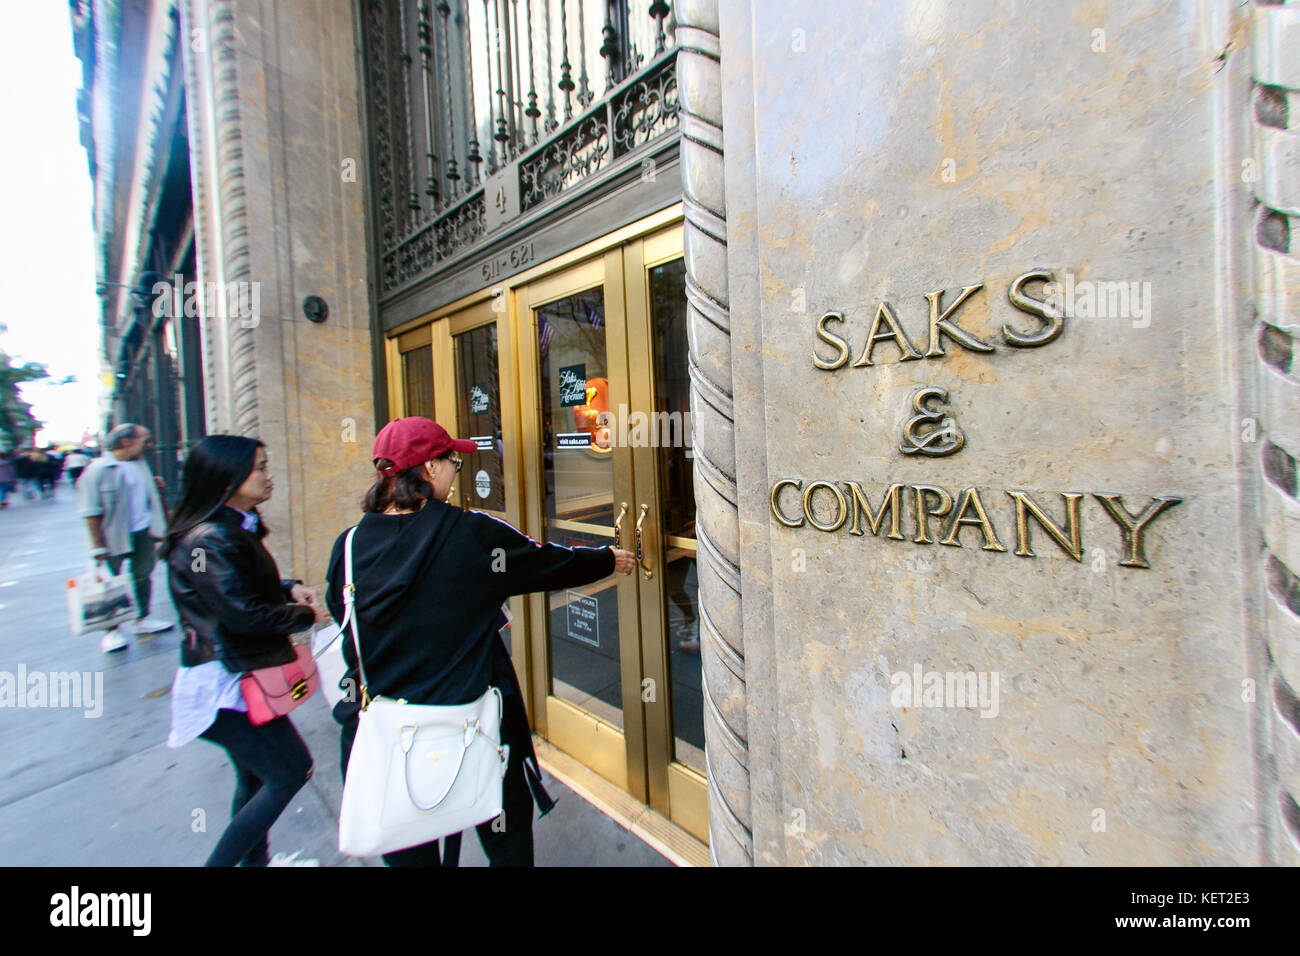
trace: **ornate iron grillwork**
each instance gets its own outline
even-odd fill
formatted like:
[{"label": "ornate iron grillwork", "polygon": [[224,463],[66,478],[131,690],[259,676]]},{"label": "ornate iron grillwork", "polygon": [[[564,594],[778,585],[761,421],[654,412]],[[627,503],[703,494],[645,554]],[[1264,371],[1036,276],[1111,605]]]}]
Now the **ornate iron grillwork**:
[{"label": "ornate iron grillwork", "polygon": [[547,144],[531,158],[521,162],[519,169],[521,208],[526,211],[537,206],[599,170],[610,153],[610,130],[607,117],[604,110],[583,118]]},{"label": "ornate iron grillwork", "polygon": [[480,189],[460,204],[401,242],[392,250],[382,255],[381,270],[381,284],[385,292],[397,289],[420,277],[445,260],[452,258],[464,249],[478,242],[485,234],[484,192]]},{"label": "ornate iron grillwork", "polygon": [[671,3],[642,0],[365,0],[362,18],[375,223],[381,261],[381,297],[402,288],[486,238],[483,179],[513,165],[519,179],[521,213],[536,209],[677,126],[678,101],[674,65],[676,22]]},{"label": "ornate iron grillwork", "polygon": [[674,59],[668,59],[662,68],[651,71],[643,78],[635,81],[613,98],[611,105],[614,135],[614,152],[616,157],[624,155],[678,125],[679,103]]}]

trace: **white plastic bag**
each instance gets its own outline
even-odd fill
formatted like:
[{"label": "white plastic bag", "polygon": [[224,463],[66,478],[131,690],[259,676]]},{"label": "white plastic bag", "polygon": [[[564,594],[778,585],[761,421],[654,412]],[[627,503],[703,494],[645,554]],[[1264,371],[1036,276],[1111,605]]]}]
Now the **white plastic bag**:
[{"label": "white plastic bag", "polygon": [[111,575],[106,566],[97,566],[68,581],[67,596],[71,630],[74,635],[106,630],[137,618],[137,611],[133,596],[132,580],[130,574]]}]

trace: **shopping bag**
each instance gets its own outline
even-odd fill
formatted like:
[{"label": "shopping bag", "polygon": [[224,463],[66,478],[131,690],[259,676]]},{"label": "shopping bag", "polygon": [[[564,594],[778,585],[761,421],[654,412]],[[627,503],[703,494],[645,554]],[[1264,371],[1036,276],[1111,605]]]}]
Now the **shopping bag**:
[{"label": "shopping bag", "polygon": [[105,567],[97,566],[68,581],[67,597],[71,629],[74,636],[91,632],[107,630],[138,617],[133,595],[132,580],[129,574],[112,575]]},{"label": "shopping bag", "polygon": [[312,653],[319,678],[319,688],[324,695],[331,708],[345,697],[345,691],[338,687],[346,672],[346,664],[342,653],[343,641],[339,640],[341,632],[338,625],[332,623],[313,632],[312,639]]}]

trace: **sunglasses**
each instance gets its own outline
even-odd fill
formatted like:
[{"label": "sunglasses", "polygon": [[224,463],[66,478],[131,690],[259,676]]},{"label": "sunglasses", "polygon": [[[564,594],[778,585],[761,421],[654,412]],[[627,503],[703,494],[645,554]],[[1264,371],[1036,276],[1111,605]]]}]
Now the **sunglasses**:
[{"label": "sunglasses", "polygon": [[463,467],[463,462],[459,455],[448,457],[447,460],[453,463],[455,469],[455,473],[459,473]]}]

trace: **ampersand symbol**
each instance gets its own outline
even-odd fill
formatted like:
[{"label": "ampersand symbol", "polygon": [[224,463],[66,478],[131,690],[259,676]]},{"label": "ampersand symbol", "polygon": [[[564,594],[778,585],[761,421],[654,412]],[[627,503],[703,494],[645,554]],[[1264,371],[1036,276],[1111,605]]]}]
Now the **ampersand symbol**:
[{"label": "ampersand symbol", "polygon": [[[901,452],[908,455],[917,454],[938,457],[954,454],[964,446],[965,437],[945,408],[932,408],[926,405],[932,398],[943,405],[948,403],[948,391],[932,386],[928,386],[917,390],[913,396],[911,404],[917,414],[908,420],[904,428],[904,443],[900,447]],[[935,424],[935,428],[923,435],[918,435],[917,429],[926,424]]]}]

